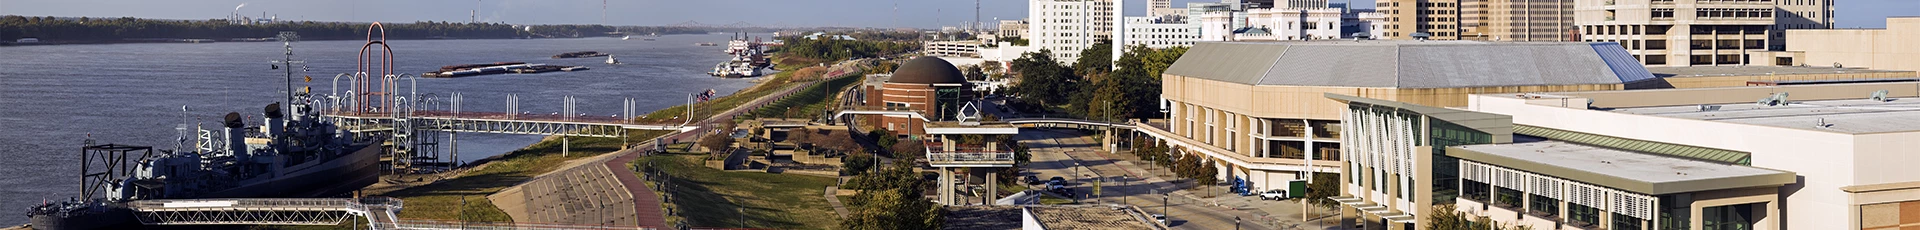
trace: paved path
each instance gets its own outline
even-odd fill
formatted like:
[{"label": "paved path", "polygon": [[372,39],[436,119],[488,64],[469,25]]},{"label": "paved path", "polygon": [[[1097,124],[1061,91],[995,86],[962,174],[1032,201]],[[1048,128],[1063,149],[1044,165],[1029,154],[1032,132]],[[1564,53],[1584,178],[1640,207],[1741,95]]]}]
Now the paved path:
[{"label": "paved path", "polygon": [[825,190],[824,196],[832,207],[835,212],[843,219],[847,218],[850,212],[849,211],[836,196],[837,186],[828,186]]},{"label": "paved path", "polygon": [[[625,189],[629,190],[634,198],[634,203],[640,226],[671,227],[665,221],[665,217],[662,206],[659,200],[661,196],[644,184],[627,164],[642,156],[646,155],[645,151],[618,151],[619,156],[604,162],[605,166],[617,172],[615,177]],[[766,95],[703,120],[698,123],[702,128],[687,132],[670,134],[658,140],[677,140],[690,137],[695,137],[710,131],[703,126],[731,119],[735,116],[767,105],[807,87],[831,79],[824,79],[787,87],[778,92]],[[648,140],[637,146],[652,146],[652,140]],[[837,203],[837,199],[828,199]]]}]

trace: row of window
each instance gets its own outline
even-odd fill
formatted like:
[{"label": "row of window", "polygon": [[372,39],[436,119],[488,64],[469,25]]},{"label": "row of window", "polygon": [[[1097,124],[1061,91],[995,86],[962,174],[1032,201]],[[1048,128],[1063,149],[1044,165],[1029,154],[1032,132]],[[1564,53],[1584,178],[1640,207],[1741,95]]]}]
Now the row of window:
[{"label": "row of window", "polygon": [[1696,17],[1703,18],[1768,18],[1772,17],[1774,9],[1737,9],[1715,8],[1703,8],[1696,11]]},{"label": "row of window", "polygon": [[[1512,210],[1529,210],[1520,215],[1532,215],[1549,219],[1558,218],[1569,220],[1569,224],[1582,227],[1599,226],[1611,226],[1606,229],[1642,229],[1644,220],[1636,217],[1602,210],[1598,208],[1574,203],[1567,203],[1565,208],[1567,213],[1565,217],[1558,216],[1561,208],[1560,200],[1533,194],[1526,194],[1518,190],[1495,186],[1472,180],[1459,180],[1464,188],[1460,188],[1462,198]],[[1708,207],[1702,209],[1702,216],[1705,221],[1705,229],[1752,229],[1752,223],[1759,218],[1752,214],[1758,204],[1743,204]],[[1690,205],[1692,200],[1690,194],[1675,194],[1656,197],[1663,209],[1657,210],[1660,221],[1647,229],[1672,230],[1690,229]],[[1600,223],[1600,215],[1610,215],[1611,223]],[[1521,196],[1526,196],[1526,203],[1522,201]]]}]

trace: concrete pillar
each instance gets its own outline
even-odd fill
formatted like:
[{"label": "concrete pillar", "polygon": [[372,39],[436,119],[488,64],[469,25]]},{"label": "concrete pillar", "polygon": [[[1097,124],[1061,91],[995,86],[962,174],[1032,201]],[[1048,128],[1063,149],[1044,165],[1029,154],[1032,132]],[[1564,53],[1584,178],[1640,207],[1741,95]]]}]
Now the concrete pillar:
[{"label": "concrete pillar", "polygon": [[[1608,207],[1593,207],[1601,211],[1598,219],[1600,223],[1596,223],[1595,222],[1596,226],[1609,227],[1611,226],[1612,213],[1615,211]],[[1602,195],[1603,204],[1613,204],[1613,196]],[[1566,210],[1565,206],[1563,206],[1562,210]],[[1603,206],[1612,206],[1610,205],[1600,205]]]},{"label": "concrete pillar", "polygon": [[1687,229],[1704,229],[1703,213],[1703,205],[1700,205],[1697,200],[1694,205],[1690,205],[1689,228]]},{"label": "concrete pillar", "polygon": [[[565,157],[569,155],[570,148],[568,139],[566,136],[562,136],[562,153],[563,157]],[[717,150],[708,150],[711,151],[719,151]]]},{"label": "concrete pillar", "polygon": [[953,201],[952,175],[948,168],[944,167],[938,168],[938,178],[937,180],[939,192],[937,194],[937,199],[939,199],[939,203],[947,205],[953,205],[952,199]]},{"label": "concrete pillar", "polygon": [[953,140],[949,139],[949,135],[938,135],[938,137],[942,143],[942,148],[944,152],[951,152],[955,151],[956,145]]},{"label": "concrete pillar", "polygon": [[997,170],[988,170],[986,178],[986,194],[984,194],[984,200],[987,205],[992,205],[998,199],[997,195]]},{"label": "concrete pillar", "polygon": [[1102,134],[1102,148],[1106,150],[1110,153],[1114,153],[1117,152],[1117,146],[1115,140],[1114,142],[1115,137],[1114,132],[1110,129],[1105,129]]},{"label": "concrete pillar", "polygon": [[1356,220],[1361,218],[1357,212],[1357,208],[1345,205],[1342,205],[1337,208],[1339,209],[1340,229],[1354,229]]},{"label": "concrete pillar", "polygon": [[1761,219],[1757,220],[1753,229],[1760,230],[1774,230],[1781,229],[1779,209],[1777,196],[1773,196],[1776,197],[1765,204],[1764,210],[1756,210],[1764,215]]}]

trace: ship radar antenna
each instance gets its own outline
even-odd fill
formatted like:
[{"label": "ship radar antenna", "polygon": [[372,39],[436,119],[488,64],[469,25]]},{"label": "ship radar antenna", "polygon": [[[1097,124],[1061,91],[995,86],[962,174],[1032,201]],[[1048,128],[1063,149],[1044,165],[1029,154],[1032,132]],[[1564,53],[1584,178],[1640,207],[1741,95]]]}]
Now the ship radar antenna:
[{"label": "ship radar antenna", "polygon": [[284,78],[285,84],[285,104],[294,104],[294,92],[291,87],[292,77],[292,70],[297,64],[303,72],[307,70],[306,62],[302,60],[293,60],[294,53],[291,47],[292,37],[298,36],[288,33],[283,33],[280,35],[285,50],[284,54],[285,56],[283,60],[276,61],[272,61],[274,69],[285,69],[285,74]]}]

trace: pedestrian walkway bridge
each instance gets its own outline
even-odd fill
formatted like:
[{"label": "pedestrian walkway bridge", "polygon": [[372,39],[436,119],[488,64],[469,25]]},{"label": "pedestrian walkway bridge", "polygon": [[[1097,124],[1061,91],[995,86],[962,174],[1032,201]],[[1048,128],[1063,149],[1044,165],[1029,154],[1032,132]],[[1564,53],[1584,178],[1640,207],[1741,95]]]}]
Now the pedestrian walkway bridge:
[{"label": "pedestrian walkway bridge", "polygon": [[399,219],[396,214],[403,206],[402,201],[396,198],[377,197],[360,199],[344,198],[277,198],[219,199],[144,200],[129,202],[128,206],[143,225],[320,225],[325,226],[338,225],[351,220],[370,229],[420,230],[457,229],[652,229],[647,227],[621,226],[590,226],[547,224],[525,224]]},{"label": "pedestrian walkway bridge", "polygon": [[518,114],[490,112],[414,111],[411,115],[404,118],[396,118],[388,114],[327,114],[345,128],[355,131],[392,131],[397,120],[410,122],[419,130],[484,133],[575,136],[590,137],[622,137],[629,130],[662,130],[687,131],[697,127],[684,124],[660,123],[641,123],[619,117],[570,116],[555,114]]},{"label": "pedestrian walkway bridge", "polygon": [[[355,217],[367,217],[370,223],[395,219],[394,213],[402,208],[402,200],[392,198],[366,198],[357,200],[348,198],[318,199],[259,198],[255,199],[199,199],[177,200],[140,200],[127,203],[140,223],[148,225],[337,225]],[[371,224],[377,228],[379,224]]]}]

